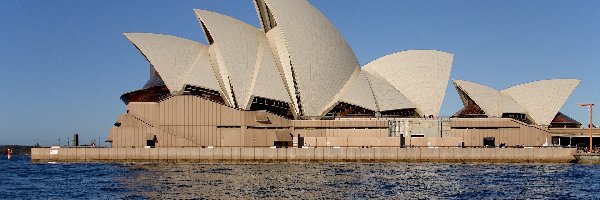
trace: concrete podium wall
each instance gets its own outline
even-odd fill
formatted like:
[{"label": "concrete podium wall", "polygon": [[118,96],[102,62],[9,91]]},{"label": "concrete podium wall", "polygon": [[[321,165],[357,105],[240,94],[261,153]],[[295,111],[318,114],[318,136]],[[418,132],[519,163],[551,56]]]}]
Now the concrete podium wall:
[{"label": "concrete podium wall", "polygon": [[[282,161],[286,162],[301,161],[313,161],[317,162],[328,161],[335,162],[342,161],[361,161],[374,162],[397,161],[434,162],[570,162],[574,160],[575,149],[559,148],[397,148],[393,147],[387,148],[263,148],[241,147],[197,148],[187,148],[65,148],[32,148],[31,156],[33,162],[44,162],[48,161],[59,162],[186,162],[247,161]],[[58,154],[50,154],[51,150]]]}]

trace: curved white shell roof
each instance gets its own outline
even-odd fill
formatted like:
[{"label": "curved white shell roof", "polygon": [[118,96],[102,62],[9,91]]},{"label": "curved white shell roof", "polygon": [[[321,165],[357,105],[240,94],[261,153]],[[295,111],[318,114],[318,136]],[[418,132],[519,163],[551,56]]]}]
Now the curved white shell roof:
[{"label": "curved white shell roof", "polygon": [[149,33],[123,33],[129,39],[147,59],[161,77],[165,84],[171,92],[177,92],[182,91],[186,83],[220,91],[216,78],[207,59],[208,55],[208,49],[206,46],[194,41],[174,36]]},{"label": "curved white shell roof", "polygon": [[439,116],[439,114],[449,79],[453,58],[452,54],[444,52],[432,50],[408,50],[388,55],[371,62],[362,68],[383,78],[387,81],[414,103],[422,115],[430,115]]},{"label": "curved white shell roof", "polygon": [[378,111],[386,111],[404,109],[416,108],[416,106],[409,100],[399,91],[393,86],[389,83],[377,75],[374,75],[364,70],[360,73],[365,76],[369,82],[378,107]]},{"label": "curved white shell roof", "polygon": [[229,98],[236,97],[230,100],[233,104],[245,109],[251,99],[252,92],[250,87],[256,66],[259,42],[262,32],[251,26],[245,23],[230,17],[220,14],[203,10],[194,10],[201,23],[208,31],[207,36],[214,41],[210,47],[215,46],[214,51],[215,55],[211,54],[215,70],[219,71],[222,87],[226,88],[231,87],[227,90]]},{"label": "curved white shell roof", "polygon": [[[497,90],[484,85],[479,84],[467,81],[459,80],[454,80],[454,85],[459,89],[465,93],[485,112],[487,116],[492,117],[501,117],[503,113],[518,113],[527,114],[527,111],[520,106],[517,102],[510,97],[504,94]],[[462,103],[466,105],[466,101]]]},{"label": "curved white shell roof", "polygon": [[280,27],[275,27],[270,31],[266,33],[271,49],[277,65],[277,68],[281,75],[284,81],[284,85],[291,100],[291,104],[293,111],[294,116],[298,116],[300,112],[299,109],[298,98],[296,91],[296,87],[294,83],[294,78],[291,69],[291,61],[289,53],[285,40],[281,32]]},{"label": "curved white shell roof", "polygon": [[345,94],[344,93],[338,102],[343,102],[358,106],[374,111],[378,111],[376,103],[369,81],[366,76],[362,73],[358,71],[358,74],[351,79],[346,86],[347,89],[342,90]]},{"label": "curved white shell roof", "polygon": [[231,84],[232,90],[236,99],[235,100],[240,108],[249,110],[253,97],[257,96],[285,102],[291,102],[284,85],[283,80],[278,70],[265,33],[250,25],[236,19],[220,14],[203,10],[194,10],[201,22],[209,32],[210,36],[215,42],[210,46],[217,45],[214,56],[220,71],[222,82],[228,85]]},{"label": "curved white shell roof", "polygon": [[255,96],[272,99],[280,101],[289,103],[291,102],[290,97],[286,88],[284,84],[283,79],[278,69],[270,48],[268,43],[265,38],[261,40],[261,44],[259,48],[259,52],[263,52],[258,56],[263,58],[259,61],[257,61],[257,65],[258,69],[254,70],[256,74],[252,84],[252,95]]},{"label": "curved white shell roof", "polygon": [[329,103],[333,101],[336,96],[353,74],[359,68],[359,64],[353,52],[342,36],[323,14],[316,9],[306,0],[265,0],[266,5],[272,14],[275,22],[285,41],[285,49],[277,49],[277,51],[287,51],[291,59],[291,70],[289,70],[293,75],[303,115],[312,118],[317,118],[326,112]]},{"label": "curved white shell roof", "polygon": [[552,80],[542,80],[519,85],[500,91],[503,93],[513,98],[518,103],[526,109],[534,122],[540,125],[549,125],[555,116],[559,111],[567,99],[580,82],[579,80],[573,79],[554,79]]},{"label": "curved white shell roof", "polygon": [[[151,79],[146,85],[153,86],[165,84],[172,93],[180,93],[186,84],[219,91],[227,104],[248,110],[254,96],[292,103],[294,115],[306,118],[320,118],[339,101],[378,111],[416,108],[419,114],[438,116],[448,83],[453,59],[453,54],[432,50],[415,50],[403,51],[382,57],[364,66],[362,71],[353,51],[328,19],[306,0],[254,0],[263,30],[259,30],[252,26],[230,17],[209,11],[195,10],[210,43],[208,47],[197,42],[173,36],[149,33],[128,33],[124,34],[150,62]],[[488,116],[497,117],[505,113],[527,113],[536,124],[548,125],[580,81],[573,79],[555,79],[538,81],[519,85],[500,91],[483,85],[455,79],[454,83],[461,95],[466,94],[482,108]]]},{"label": "curved white shell roof", "polygon": [[189,71],[185,79],[184,84],[194,85],[194,86],[207,88],[221,92],[220,86],[219,86],[216,75],[214,73],[209,57],[208,47],[204,46],[201,50],[198,56],[196,61]]}]

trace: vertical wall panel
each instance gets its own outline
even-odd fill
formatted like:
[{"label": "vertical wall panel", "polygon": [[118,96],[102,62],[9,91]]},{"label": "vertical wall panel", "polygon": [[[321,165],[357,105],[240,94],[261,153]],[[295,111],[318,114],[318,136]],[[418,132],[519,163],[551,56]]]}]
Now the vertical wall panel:
[{"label": "vertical wall panel", "polygon": [[464,129],[459,129],[461,130],[457,130],[463,137],[463,141],[465,142],[465,146],[472,146],[472,141],[471,136],[468,132],[468,130]]},{"label": "vertical wall panel", "polygon": [[159,103],[158,108],[158,116],[157,114],[158,119],[156,120],[158,120],[158,124],[156,125],[159,125],[157,126],[164,125],[164,119],[163,121],[164,111],[164,105],[163,103]]},{"label": "vertical wall panel", "polygon": [[178,125],[185,125],[186,111],[186,101],[188,96],[182,96],[185,98],[182,98],[178,101],[179,103],[177,111],[178,111],[179,117],[179,121]]},{"label": "vertical wall panel", "polygon": [[196,132],[197,136],[197,143],[198,145],[202,145],[203,129],[204,126],[197,126],[196,128],[197,134]]},{"label": "vertical wall panel", "polygon": [[208,104],[207,106],[206,102],[202,101],[200,104],[202,105],[202,125],[208,125],[208,116],[207,118],[208,112]]},{"label": "vertical wall panel", "polygon": [[167,133],[165,133],[166,145],[168,146],[172,146],[172,142],[171,144],[172,139],[172,135]]},{"label": "vertical wall panel", "polygon": [[168,100],[166,100],[164,105],[164,124],[166,125],[171,124],[170,117],[170,101]]},{"label": "vertical wall panel", "polygon": [[[175,105],[174,100],[172,97],[169,101],[168,99],[169,104],[168,102],[169,121],[169,125],[173,125],[175,124],[174,115],[174,111],[175,107],[174,107]],[[172,141],[171,141],[173,145],[176,144]]]},{"label": "vertical wall panel", "polygon": [[224,144],[224,140],[221,138],[223,137],[221,133],[220,129],[217,128],[213,126],[212,128],[211,126],[211,131],[214,132],[218,139],[217,144],[219,146],[223,146]]},{"label": "vertical wall panel", "polygon": [[138,147],[142,147],[146,146],[145,137],[145,136],[148,132],[147,131],[147,127],[140,127],[139,130],[138,134],[138,138],[136,142],[135,141],[135,146]]},{"label": "vertical wall panel", "polygon": [[211,126],[207,127],[208,129],[207,135],[208,137],[208,143],[210,146],[214,146],[215,142],[213,141],[215,140],[212,129],[209,127],[213,127]]},{"label": "vertical wall panel", "polygon": [[518,132],[519,138],[518,136],[519,140],[519,144],[525,144],[525,134],[526,134],[524,130],[523,132],[524,126],[521,126]]},{"label": "vertical wall panel", "polygon": [[113,136],[113,147],[120,147],[122,145],[121,140],[121,129],[123,128],[118,128],[114,129],[115,134]]},{"label": "vertical wall panel", "polygon": [[[186,126],[190,125],[189,121],[190,109],[189,102],[190,98],[189,97],[191,96],[183,96],[185,97],[183,103],[183,111],[184,115],[182,124],[180,125],[184,125]],[[187,134],[186,135],[187,137]]]},{"label": "vertical wall panel", "polygon": [[538,139],[538,135],[537,131],[533,132],[535,131],[529,131],[529,132],[528,136],[529,134],[531,139],[530,144],[533,146],[537,146],[538,144],[537,145]]},{"label": "vertical wall panel", "polygon": [[184,98],[173,98],[172,97],[174,106],[172,111],[173,115],[174,122],[173,125],[178,125],[182,124],[181,122],[181,118],[180,116],[184,113],[180,112],[183,110],[181,108],[180,110],[181,104],[181,100]]},{"label": "vertical wall panel", "polygon": [[221,113],[221,123],[224,125],[230,125],[232,120],[232,118],[229,112],[231,108],[227,107],[223,107]]},{"label": "vertical wall panel", "polygon": [[208,116],[209,122],[208,120],[209,125],[216,125],[214,118],[212,116],[214,113],[214,107],[216,107],[212,104],[208,102],[207,101],[208,107],[209,118]]},{"label": "vertical wall panel", "polygon": [[217,125],[218,124],[222,124],[222,120],[221,118],[222,114],[222,110],[223,110],[225,106],[218,106],[214,116],[216,120]]},{"label": "vertical wall panel", "polygon": [[194,126],[198,125],[197,122],[197,111],[198,113],[197,109],[196,104],[197,106],[196,102],[197,102],[196,100],[192,100],[190,103],[191,117],[190,121],[190,125],[194,125]]},{"label": "vertical wall panel", "polygon": [[195,104],[195,112],[196,120],[195,118],[196,124],[194,125],[202,125],[202,120],[201,113],[203,112],[202,109],[201,105],[201,101],[195,101],[194,106]]},{"label": "vertical wall panel", "polygon": [[210,115],[211,113],[212,115],[211,109],[211,105],[207,102],[203,102],[204,105],[203,106],[205,110],[204,109],[205,125],[212,125],[212,121]]},{"label": "vertical wall panel", "polygon": [[216,146],[220,146],[221,142],[222,143],[221,139],[222,140],[221,136],[217,133],[219,133],[214,125],[210,127],[211,133],[213,136],[213,144]]},{"label": "vertical wall panel", "polygon": [[190,127],[192,126],[183,126],[183,127],[185,134],[185,139],[190,140],[190,142],[192,138],[190,132]]},{"label": "vertical wall panel", "polygon": [[512,146],[513,146],[517,143],[516,140],[514,133],[515,132],[511,129],[509,128],[505,128],[507,129],[504,129],[507,137],[507,145]]},{"label": "vertical wall panel", "polygon": [[214,126],[207,126],[206,128],[207,132],[207,136],[211,139],[207,141],[209,144],[216,147],[221,146],[220,138],[218,133],[224,130],[223,128],[217,128]]},{"label": "vertical wall panel", "polygon": [[206,117],[206,105],[204,101],[203,101],[199,102],[199,103],[201,110],[200,109],[201,118],[201,125],[205,125],[209,124],[207,122],[208,119]]},{"label": "vertical wall panel", "polygon": [[206,146],[210,146],[210,127],[212,126],[205,125],[207,126],[202,126],[202,130],[201,134],[202,140],[202,144],[204,144]]},{"label": "vertical wall panel", "polygon": [[172,124],[171,117],[171,109],[170,104],[171,106],[170,100],[166,100],[165,103],[164,107],[165,111],[164,109],[165,119],[165,125],[169,125]]},{"label": "vertical wall panel", "polygon": [[196,144],[197,144],[197,135],[196,130],[197,126],[191,126],[191,133],[190,133],[192,137],[191,141]]},{"label": "vertical wall panel", "polygon": [[203,110],[204,115],[203,115],[205,119],[205,125],[211,125],[210,120],[210,106],[207,101],[206,103],[205,101],[203,102],[204,112]]},{"label": "vertical wall panel", "polygon": [[136,127],[136,136],[134,141],[133,142],[133,146],[137,147],[141,147],[140,142],[143,138],[142,136],[141,138],[141,135],[143,131],[144,127]]},{"label": "vertical wall panel", "polygon": [[191,120],[191,124],[194,125],[198,125],[197,120],[197,112],[198,114],[197,107],[197,103],[195,103],[199,101],[195,100],[191,102],[191,106],[192,112],[191,117],[192,115]]}]

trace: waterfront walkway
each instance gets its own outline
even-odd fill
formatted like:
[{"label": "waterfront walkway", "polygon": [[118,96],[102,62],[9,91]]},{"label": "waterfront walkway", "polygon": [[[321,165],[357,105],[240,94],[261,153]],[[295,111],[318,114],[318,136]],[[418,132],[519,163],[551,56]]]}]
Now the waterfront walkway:
[{"label": "waterfront walkway", "polygon": [[37,162],[172,162],[244,162],[248,161],[261,162],[294,162],[298,161],[307,162],[381,162],[397,161],[418,162],[545,162],[560,163],[573,162],[576,149],[568,148],[400,148],[396,147],[384,148],[333,148],[329,147],[309,148],[274,148],[232,147],[198,148],[189,147],[185,148],[177,148],[33,148],[31,154],[32,161]]}]

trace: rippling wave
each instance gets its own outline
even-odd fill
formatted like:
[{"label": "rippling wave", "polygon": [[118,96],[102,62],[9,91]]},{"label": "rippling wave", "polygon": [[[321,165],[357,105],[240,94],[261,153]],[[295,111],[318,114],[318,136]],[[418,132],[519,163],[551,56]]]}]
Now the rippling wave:
[{"label": "rippling wave", "polygon": [[173,164],[167,163],[78,163],[40,164],[31,162],[29,157],[21,156],[8,160],[5,156],[0,161],[0,199],[62,198],[76,199],[171,199],[290,198],[315,199],[319,198],[354,199],[377,198],[442,198],[446,199],[485,198],[549,198],[553,199],[600,198],[600,165],[560,164],[496,164],[482,163],[460,164],[434,163],[258,163],[236,164],[218,163],[214,164],[184,163]]}]

